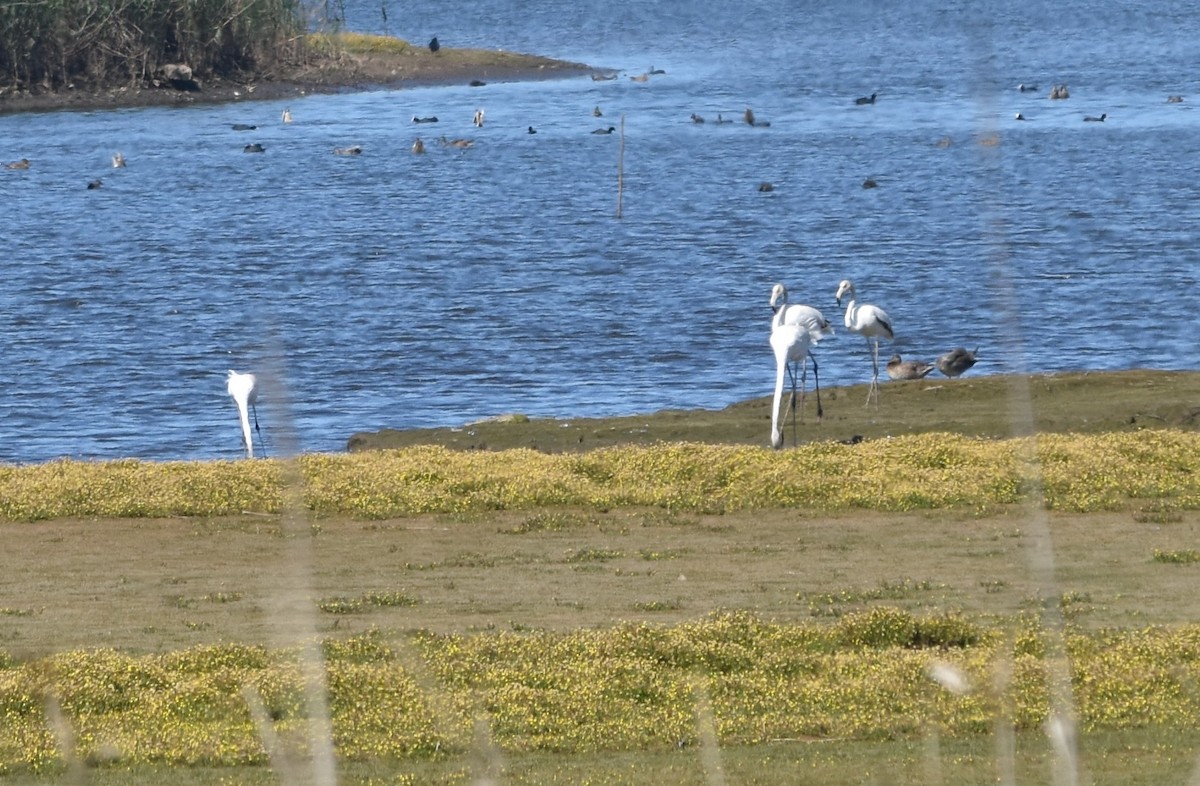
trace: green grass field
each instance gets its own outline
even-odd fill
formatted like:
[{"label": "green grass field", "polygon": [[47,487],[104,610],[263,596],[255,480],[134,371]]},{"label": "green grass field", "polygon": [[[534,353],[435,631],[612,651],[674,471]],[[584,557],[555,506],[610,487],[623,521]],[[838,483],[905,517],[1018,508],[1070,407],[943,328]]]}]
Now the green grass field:
[{"label": "green grass field", "polygon": [[[984,408],[945,382],[885,386],[879,411],[865,410],[856,390],[828,392],[826,422],[800,424],[801,446],[776,454],[764,448],[769,413],[756,401],[718,413],[664,413],[644,417],[626,446],[612,422],[571,422],[585,441],[528,450],[530,420],[425,433],[433,446],[484,435],[493,452],[429,446],[282,461],[187,463],[61,463],[0,469],[0,775],[6,783],[295,784],[340,783],[1200,783],[1200,537],[1200,440],[1192,423],[1197,375],[1133,372],[1032,380],[1049,397],[1037,406],[1039,439],[1001,439],[1006,410]],[[969,382],[997,407],[1014,381],[979,378]],[[1055,713],[1072,720],[1076,746],[1044,732]],[[689,444],[644,438],[669,433],[695,436]],[[857,445],[840,444],[842,430],[868,437]],[[906,423],[888,435],[869,431],[889,421]]]}]

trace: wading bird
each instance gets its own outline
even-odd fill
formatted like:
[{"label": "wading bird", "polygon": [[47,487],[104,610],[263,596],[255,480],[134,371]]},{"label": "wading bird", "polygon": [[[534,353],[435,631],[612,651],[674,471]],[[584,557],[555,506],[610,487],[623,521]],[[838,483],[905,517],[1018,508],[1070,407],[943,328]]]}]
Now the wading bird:
[{"label": "wading bird", "polygon": [[849,298],[846,305],[844,322],[847,329],[864,336],[871,351],[873,364],[873,375],[867,401],[868,407],[874,399],[878,406],[878,380],[879,372],[878,355],[879,339],[883,337],[891,341],[894,337],[891,320],[884,310],[874,305],[857,303],[854,285],[850,280],[841,280],[836,295],[836,301],[840,307],[844,296]]},{"label": "wading bird", "polygon": [[934,365],[920,361],[904,361],[899,354],[894,354],[889,360],[886,367],[888,377],[893,380],[909,380],[920,379],[928,375],[934,369]]},{"label": "wading bird", "polygon": [[[785,373],[791,377],[792,392],[789,408],[794,410],[796,390],[796,371],[793,364],[800,364],[803,370],[812,340],[810,332],[799,324],[785,322],[786,309],[778,308],[773,318],[770,339],[777,366],[772,409],[771,440],[772,447],[777,450],[783,447],[783,439],[780,411]],[[796,421],[793,416],[793,430]]]},{"label": "wading bird", "polygon": [[[803,361],[805,355],[812,363],[816,387],[818,420],[824,417],[819,395],[819,372],[817,360],[810,350],[823,338],[834,335],[834,331],[830,323],[819,310],[812,306],[801,304],[788,304],[788,293],[786,287],[780,282],[773,286],[769,303],[774,313],[772,321],[773,331],[772,341],[774,346],[774,327],[777,323],[786,326],[796,326],[808,335],[808,341],[801,359],[800,408],[800,419],[803,419],[806,390],[807,365]],[[796,384],[793,372],[793,411]]]},{"label": "wading bird", "polygon": [[962,347],[958,347],[939,356],[936,361],[936,365],[939,371],[947,377],[954,378],[963,374],[975,364],[977,359],[977,350],[969,351]]},{"label": "wading bird", "polygon": [[261,432],[258,425],[255,405],[258,397],[257,378],[252,374],[244,374],[229,369],[227,379],[227,390],[237,406],[244,440],[245,454],[247,458],[253,458],[254,451],[249,418],[252,412],[254,419],[254,429],[258,433],[260,445],[262,441]]}]

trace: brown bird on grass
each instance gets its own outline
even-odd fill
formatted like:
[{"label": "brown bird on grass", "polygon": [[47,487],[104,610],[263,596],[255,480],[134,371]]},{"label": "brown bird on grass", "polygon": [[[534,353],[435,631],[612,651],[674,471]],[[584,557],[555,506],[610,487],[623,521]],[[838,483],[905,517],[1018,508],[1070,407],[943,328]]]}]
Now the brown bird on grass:
[{"label": "brown bird on grass", "polygon": [[886,368],[889,379],[896,380],[908,380],[921,379],[933,371],[935,365],[919,361],[904,361],[899,354],[894,354],[887,363]]}]

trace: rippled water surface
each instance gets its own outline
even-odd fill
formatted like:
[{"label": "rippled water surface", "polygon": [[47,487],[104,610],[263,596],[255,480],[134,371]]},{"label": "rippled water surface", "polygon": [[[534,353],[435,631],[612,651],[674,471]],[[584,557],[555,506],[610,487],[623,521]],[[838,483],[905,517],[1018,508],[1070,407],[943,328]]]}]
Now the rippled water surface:
[{"label": "rippled water surface", "polygon": [[[302,450],[336,451],[359,429],[457,424],[510,411],[564,417],[724,405],[770,392],[775,369],[767,342],[770,285],[779,280],[840,325],[834,294],[840,278],[855,279],[862,299],[887,308],[898,332],[892,351],[925,359],[956,345],[980,346],[978,371],[1192,367],[1199,205],[1196,77],[1200,20],[1186,3],[793,3],[543,3],[482,1],[467,13],[437,4],[390,10],[388,32],[417,41],[533,52],[622,71],[619,80],[570,79],[318,96],[287,101],[297,122],[280,124],[281,101],[178,109],[53,113],[0,117],[0,160],[32,159],[28,172],[0,171],[0,258],[1,460],[25,462],[59,457],[213,458],[241,455],[235,410],[224,389],[225,369],[255,370],[275,381],[258,408],[271,451],[284,448],[282,423],[294,424]],[[871,368],[863,340],[841,331],[819,349],[826,384],[865,382]],[[383,33],[379,2],[347,1],[346,27]],[[589,133],[625,121],[624,218],[615,217],[619,137]],[[718,112],[737,119],[748,105],[770,128],[713,123]],[[439,134],[475,139],[473,149],[448,151],[432,143]],[[667,71],[642,85],[627,78],[653,66]],[[1069,101],[1046,99],[1056,81],[1070,85]],[[334,157],[333,146],[363,146],[360,157]],[[407,152],[417,135],[431,144],[425,157]],[[130,165],[113,171],[108,158],[119,148]],[[438,126],[415,126],[412,115],[438,115]],[[470,125],[475,107],[487,110],[484,129]],[[858,108],[852,99],[874,92],[877,104]],[[267,147],[261,156],[241,152],[252,140]]]}]

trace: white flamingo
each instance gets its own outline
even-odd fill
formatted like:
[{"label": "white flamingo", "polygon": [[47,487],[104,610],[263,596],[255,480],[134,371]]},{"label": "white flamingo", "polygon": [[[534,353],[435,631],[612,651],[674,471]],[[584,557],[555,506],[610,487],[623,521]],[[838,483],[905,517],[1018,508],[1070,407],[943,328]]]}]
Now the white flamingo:
[{"label": "white flamingo", "polygon": [[258,424],[255,406],[258,395],[257,380],[254,374],[244,374],[229,369],[227,379],[227,391],[237,405],[244,441],[246,457],[253,458],[253,442],[251,433],[249,416],[252,411],[254,417],[254,427],[259,436],[260,443],[262,439]]},{"label": "white flamingo", "polygon": [[[782,311],[782,324],[798,326],[808,332],[811,346],[815,346],[823,338],[834,335],[834,331],[830,323],[819,310],[812,306],[800,304],[788,304],[788,291],[782,283],[778,283],[773,286],[770,299],[770,305],[775,315],[772,321],[773,326]],[[819,372],[816,357],[809,351],[807,355],[813,365],[817,394],[817,415],[819,420],[823,415],[819,395]],[[800,398],[800,415],[802,421],[806,394],[806,383],[807,365],[802,364],[801,371]]]},{"label": "white flamingo", "polygon": [[871,351],[873,364],[873,375],[867,401],[868,407],[873,401],[878,405],[879,388],[878,383],[879,371],[878,354],[880,338],[894,339],[891,319],[884,310],[874,305],[857,303],[854,285],[850,280],[841,280],[836,295],[836,301],[840,307],[844,296],[848,298],[844,321],[847,329],[864,336]]},{"label": "white flamingo", "polygon": [[792,390],[791,404],[794,408],[796,385],[796,373],[792,364],[797,363],[803,366],[813,339],[807,329],[797,324],[784,323],[785,309],[780,308],[773,319],[770,341],[776,360],[777,370],[772,409],[771,442],[773,448],[777,450],[783,447],[782,427],[780,421],[780,409],[785,373],[791,376]]}]

